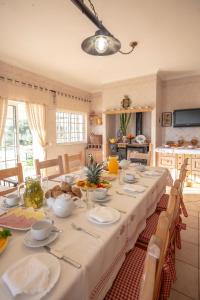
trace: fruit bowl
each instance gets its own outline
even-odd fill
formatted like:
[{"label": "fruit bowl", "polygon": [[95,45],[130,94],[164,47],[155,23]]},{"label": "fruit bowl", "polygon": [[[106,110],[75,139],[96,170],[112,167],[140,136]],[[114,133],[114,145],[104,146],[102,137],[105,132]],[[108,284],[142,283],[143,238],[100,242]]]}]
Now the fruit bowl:
[{"label": "fruit bowl", "polygon": [[101,182],[97,184],[91,183],[86,180],[78,180],[76,183],[77,186],[83,189],[89,189],[104,188],[110,188],[112,186],[110,182],[106,180],[99,181]]}]

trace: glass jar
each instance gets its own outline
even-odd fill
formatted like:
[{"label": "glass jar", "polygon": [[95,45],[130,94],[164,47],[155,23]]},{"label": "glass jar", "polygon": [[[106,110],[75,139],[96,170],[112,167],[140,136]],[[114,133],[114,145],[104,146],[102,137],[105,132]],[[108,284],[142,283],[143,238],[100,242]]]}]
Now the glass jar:
[{"label": "glass jar", "polygon": [[119,167],[118,158],[117,156],[110,156],[109,159],[108,164],[108,168],[109,172],[114,174],[118,174]]},{"label": "glass jar", "polygon": [[27,207],[39,208],[42,207],[43,203],[44,192],[43,192],[40,181],[40,177],[34,177],[36,178],[31,177],[27,177],[25,181],[25,190],[23,196],[24,201],[24,205]]}]

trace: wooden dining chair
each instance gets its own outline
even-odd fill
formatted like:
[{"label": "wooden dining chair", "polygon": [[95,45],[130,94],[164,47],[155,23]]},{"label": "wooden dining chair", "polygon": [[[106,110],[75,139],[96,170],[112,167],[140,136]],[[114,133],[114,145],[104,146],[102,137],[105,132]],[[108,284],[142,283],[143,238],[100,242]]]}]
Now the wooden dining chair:
[{"label": "wooden dining chair", "polygon": [[0,196],[2,196],[8,194],[17,190],[17,184],[18,185],[24,182],[23,173],[22,164],[18,162],[16,167],[4,169],[0,170],[0,181],[6,181],[10,178],[13,177],[17,177],[16,184],[16,186],[11,187],[7,186],[1,186],[0,189]]},{"label": "wooden dining chair", "polygon": [[131,151],[128,157],[126,158],[128,159],[132,159],[145,160],[147,162],[147,166],[150,166],[151,165],[152,157],[152,147],[150,143],[149,148],[149,152],[147,153],[142,153],[135,151]]},{"label": "wooden dining chair", "polygon": [[81,151],[80,153],[76,154],[64,154],[64,161],[65,169],[65,173],[70,173],[81,169],[81,166],[82,168],[84,164],[83,161],[83,155]]},{"label": "wooden dining chair", "polygon": [[[160,212],[155,211],[151,216],[147,218],[146,222],[146,226],[139,236],[138,240],[138,244],[142,245],[147,247],[148,244],[152,235],[155,234],[158,224],[159,216]],[[176,206],[180,207],[180,197],[178,198],[180,186],[180,180],[176,180],[173,187],[171,188],[170,195],[166,212],[167,212],[168,215],[170,220],[170,225],[171,227],[173,223],[175,219],[174,220],[175,208]]]},{"label": "wooden dining chair", "polygon": [[[57,168],[58,170],[58,172],[47,176],[48,179],[52,179],[64,174],[64,171],[62,157],[60,154],[58,157],[59,158],[53,159],[42,161],[37,160],[39,159],[35,159],[35,163],[36,175],[41,176],[41,170],[47,171],[47,169],[52,168]],[[45,174],[46,176],[46,173]]]},{"label": "wooden dining chair", "polygon": [[130,251],[129,251],[123,264],[119,271],[118,275],[114,281],[112,286],[103,300],[125,299],[142,300],[153,300],[158,299],[158,295],[160,291],[161,276],[166,254],[169,237],[169,220],[166,212],[162,212],[159,218],[158,229],[156,235],[152,236],[152,237],[147,250],[140,247],[135,247]]},{"label": "wooden dining chair", "polygon": [[[156,210],[158,211],[162,211],[167,209],[167,205],[169,200],[169,194],[165,193],[163,193],[158,202]],[[181,167],[178,179],[182,180],[181,181],[181,186],[183,192],[184,183],[186,178],[187,173],[186,166],[184,163],[183,163]]]}]

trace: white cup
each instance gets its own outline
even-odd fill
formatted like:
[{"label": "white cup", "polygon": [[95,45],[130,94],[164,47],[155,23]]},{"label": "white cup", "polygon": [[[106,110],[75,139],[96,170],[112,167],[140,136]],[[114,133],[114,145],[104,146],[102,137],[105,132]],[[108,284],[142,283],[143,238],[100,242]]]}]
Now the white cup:
[{"label": "white cup", "polygon": [[32,237],[36,240],[43,240],[49,237],[53,228],[53,225],[51,220],[45,219],[47,220],[42,220],[37,222],[32,225],[31,229],[31,233]]},{"label": "white cup", "polygon": [[93,192],[95,193],[95,197],[100,200],[102,200],[106,197],[107,193],[107,189],[105,188],[98,188]]},{"label": "white cup", "polygon": [[19,204],[20,198],[17,194],[9,194],[11,195],[7,195],[5,200],[7,205],[10,206],[15,206]]},{"label": "white cup", "polygon": [[74,180],[74,176],[69,175],[65,175],[64,180],[66,183],[71,184],[72,184]]},{"label": "white cup", "polygon": [[129,181],[133,181],[135,178],[136,177],[132,174],[128,173],[125,174],[125,179]]}]

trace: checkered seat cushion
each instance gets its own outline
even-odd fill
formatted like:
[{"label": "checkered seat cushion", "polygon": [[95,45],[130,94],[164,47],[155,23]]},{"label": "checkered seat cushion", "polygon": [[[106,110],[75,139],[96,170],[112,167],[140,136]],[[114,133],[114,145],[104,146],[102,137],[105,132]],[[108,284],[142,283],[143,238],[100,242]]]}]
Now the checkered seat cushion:
[{"label": "checkered seat cushion", "polygon": [[165,211],[167,208],[168,203],[169,199],[169,195],[167,194],[163,194],[160,199],[157,205],[156,210],[159,211]]},{"label": "checkered seat cushion", "polygon": [[142,233],[139,235],[138,242],[146,244],[148,244],[150,239],[153,234],[155,234],[158,222],[159,216],[159,214],[158,213],[154,213],[148,218],[147,218],[146,222],[146,226]]},{"label": "checkered seat cushion", "polygon": [[140,287],[141,280],[143,272],[145,258],[146,256],[146,252],[145,250],[138,247],[136,247],[128,253],[124,262],[111,288],[108,292],[104,299],[105,300],[135,300],[139,299]]}]

